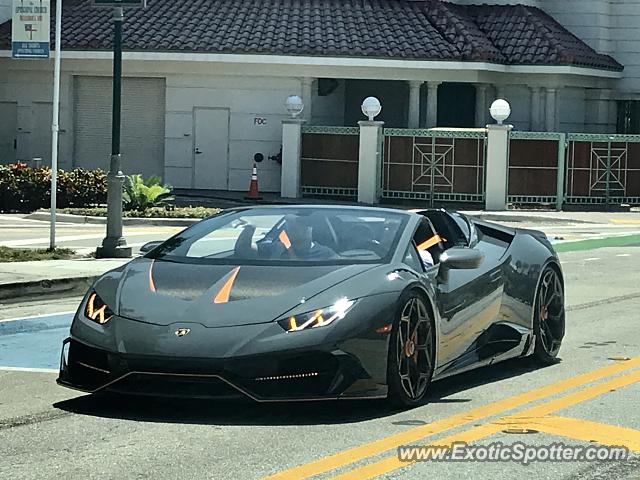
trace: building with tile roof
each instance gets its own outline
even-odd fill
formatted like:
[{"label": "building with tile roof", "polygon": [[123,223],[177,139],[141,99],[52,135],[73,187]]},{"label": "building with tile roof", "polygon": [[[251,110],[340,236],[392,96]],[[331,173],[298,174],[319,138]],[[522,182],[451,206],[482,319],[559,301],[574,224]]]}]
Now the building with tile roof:
[{"label": "building with tile roof", "polygon": [[[512,105],[512,122],[519,130],[616,132],[618,104],[631,116],[640,87],[626,71],[640,78],[640,61],[615,49],[622,42],[601,37],[621,34],[613,26],[625,16],[640,19],[640,11],[633,3],[592,0],[535,0],[479,5],[469,1],[405,0],[148,0],[147,9],[126,9],[124,27],[123,150],[125,171],[161,176],[176,187],[244,190],[256,151],[270,157],[279,151],[285,97],[298,93],[305,102],[304,118],[312,125],[354,126],[362,117],[359,106],[365,96],[376,95],[384,105],[380,118],[390,127],[481,127],[489,121],[488,107],[494,98],[506,98]],[[63,8],[61,131],[60,166],[108,167],[110,138],[112,10],[93,7],[91,0],[65,0]],[[0,29],[0,162],[49,157],[52,61],[11,59],[11,22],[3,21]],[[265,161],[261,169],[261,188],[279,191],[280,171],[277,162]],[[0,0],[0,21],[7,20],[8,0]]]}]

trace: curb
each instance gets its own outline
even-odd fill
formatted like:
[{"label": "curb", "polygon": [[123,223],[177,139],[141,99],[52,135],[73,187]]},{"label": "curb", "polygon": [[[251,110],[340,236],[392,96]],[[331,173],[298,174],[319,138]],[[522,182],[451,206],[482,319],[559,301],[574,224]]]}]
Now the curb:
[{"label": "curb", "polygon": [[496,213],[480,213],[459,211],[462,213],[476,219],[481,220],[499,223],[503,222],[508,223],[522,223],[555,224],[565,224],[569,223],[582,224],[594,224],[595,222],[588,221],[571,218],[563,218],[542,216],[529,215],[525,214],[521,215],[515,215],[507,213],[502,214]]},{"label": "curb", "polygon": [[31,297],[37,297],[45,295],[68,296],[75,294],[83,295],[93,283],[100,275],[94,275],[92,276],[75,277],[69,278],[49,279],[33,281],[0,284],[0,302],[5,303],[13,303]]},{"label": "curb", "polygon": [[[574,223],[579,224],[593,224],[594,222],[572,218],[566,218],[550,217],[542,215],[531,215],[524,211],[520,214],[511,214],[508,210],[503,213],[491,212],[457,210],[461,213],[466,214],[473,218],[481,220],[496,222],[523,223],[535,223],[558,224]],[[164,226],[187,227],[203,220],[198,218],[143,218],[137,217],[123,218],[123,219],[123,225],[128,226],[142,225],[153,226]],[[65,223],[84,224],[93,224],[106,225],[106,217],[86,216],[70,214],[56,214],[57,221]],[[38,211],[23,217],[28,220],[50,221],[50,213],[47,211]],[[392,208],[413,209],[406,207],[387,205]]]},{"label": "curb", "polygon": [[[167,226],[182,226],[187,227],[201,220],[202,219],[176,218],[145,218],[134,217],[130,218],[123,218],[123,225],[129,226],[136,225]],[[66,223],[87,224],[106,224],[106,217],[85,216],[70,214],[56,214],[57,221]],[[50,212],[39,212],[35,212],[24,217],[27,220],[50,221]]]}]

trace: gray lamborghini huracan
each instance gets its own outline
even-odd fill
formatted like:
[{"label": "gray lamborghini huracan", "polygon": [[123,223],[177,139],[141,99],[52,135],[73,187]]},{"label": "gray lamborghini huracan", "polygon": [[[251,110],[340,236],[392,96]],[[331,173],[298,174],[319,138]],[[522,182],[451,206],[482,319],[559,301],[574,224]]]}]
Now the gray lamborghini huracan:
[{"label": "gray lamborghini huracan", "polygon": [[81,391],[214,398],[245,396],[257,401],[386,398],[403,407],[422,403],[431,381],[510,358],[533,355],[543,363],[555,361],[565,330],[563,276],[557,255],[543,232],[509,228],[443,210],[408,211],[380,208],[340,206],[261,206],[228,210],[192,226],[164,242],[146,245],[145,255],[99,278],[85,296],[75,316],[70,337],[64,341],[58,383]]}]

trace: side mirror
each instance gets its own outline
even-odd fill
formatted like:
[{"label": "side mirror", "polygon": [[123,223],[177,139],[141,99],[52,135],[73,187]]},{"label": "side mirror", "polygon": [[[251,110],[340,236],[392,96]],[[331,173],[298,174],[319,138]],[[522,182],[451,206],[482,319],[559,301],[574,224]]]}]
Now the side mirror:
[{"label": "side mirror", "polygon": [[163,243],[162,241],[152,241],[147,243],[140,248],[140,253],[145,254],[154,249]]},{"label": "side mirror", "polygon": [[439,264],[440,266],[437,277],[440,282],[447,282],[449,278],[449,270],[476,269],[484,262],[484,254],[478,250],[467,247],[452,247],[444,252],[441,256]]},{"label": "side mirror", "polygon": [[480,251],[476,249],[464,247],[453,247],[443,253],[440,258],[440,265],[448,269],[474,269],[480,267],[484,260],[484,254]]}]

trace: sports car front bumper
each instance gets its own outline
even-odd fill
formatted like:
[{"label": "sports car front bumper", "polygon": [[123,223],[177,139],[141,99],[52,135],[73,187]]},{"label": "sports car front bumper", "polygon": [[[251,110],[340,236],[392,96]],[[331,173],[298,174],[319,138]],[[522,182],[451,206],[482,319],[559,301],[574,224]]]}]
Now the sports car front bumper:
[{"label": "sports car front bumper", "polygon": [[[388,333],[376,333],[376,327],[388,323],[392,310],[383,308],[378,310],[380,318],[359,322],[352,322],[307,332],[287,333],[276,323],[217,328],[207,328],[199,324],[180,322],[166,326],[150,324],[117,317],[105,325],[98,325],[81,317],[74,319],[70,338],[64,341],[58,384],[86,392],[105,391],[145,395],[208,398],[222,398],[244,396],[257,401],[287,401],[313,399],[365,398],[381,398],[387,395],[386,376]],[[177,335],[178,329],[189,329],[190,333],[183,337]]]},{"label": "sports car front bumper", "polygon": [[312,399],[364,398],[386,397],[386,386],[375,382],[355,357],[340,350],[330,352],[319,350],[303,353],[278,353],[231,359],[144,357],[105,351],[83,344],[69,337],[64,344],[58,383],[64,386],[92,393],[101,391],[171,397],[212,398],[230,398],[244,396],[257,401],[286,401]]}]

